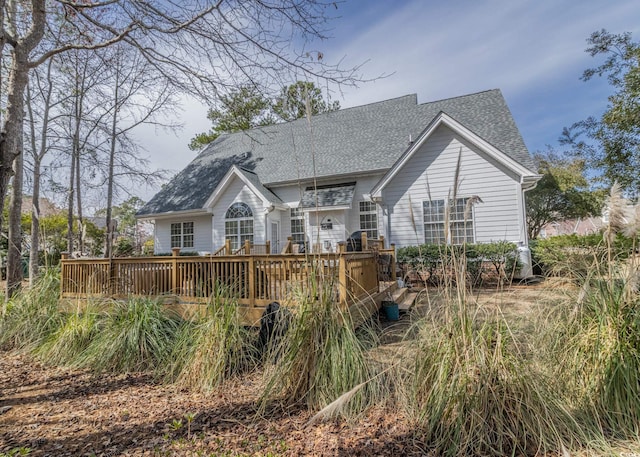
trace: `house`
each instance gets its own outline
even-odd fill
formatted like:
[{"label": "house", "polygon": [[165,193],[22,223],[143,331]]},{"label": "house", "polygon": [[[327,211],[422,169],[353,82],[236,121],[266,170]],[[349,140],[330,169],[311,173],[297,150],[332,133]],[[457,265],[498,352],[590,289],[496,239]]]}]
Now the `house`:
[{"label": "house", "polygon": [[[506,240],[526,245],[524,194],[535,186],[538,179],[532,160],[500,91],[491,90],[418,105],[415,94],[271,126],[221,136],[209,145],[137,213],[138,218],[154,222],[155,253],[168,253],[175,247],[204,254],[214,252],[229,239],[235,249],[247,240],[256,244],[269,242],[273,253],[279,253],[287,236],[315,251],[331,252],[354,231],[365,231],[369,238],[384,238],[399,247],[424,243],[476,243]],[[445,235],[445,207],[449,210],[450,231]]]},{"label": "house", "polygon": [[604,221],[604,216],[598,217],[589,217],[573,219],[568,219],[555,221],[545,225],[540,231],[539,238],[548,238],[553,236],[574,234],[579,235],[588,235],[598,233],[604,230],[606,225]]}]

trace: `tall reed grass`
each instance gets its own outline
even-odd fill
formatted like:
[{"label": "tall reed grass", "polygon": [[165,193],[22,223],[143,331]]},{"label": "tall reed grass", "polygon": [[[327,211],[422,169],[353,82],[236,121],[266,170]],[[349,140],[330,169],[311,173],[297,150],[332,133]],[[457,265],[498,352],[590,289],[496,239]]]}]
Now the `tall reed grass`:
[{"label": "tall reed grass", "polygon": [[551,365],[557,367],[556,376],[565,388],[568,399],[575,406],[582,421],[600,429],[609,437],[638,439],[640,435],[640,298],[637,287],[639,271],[636,254],[620,259],[616,257],[613,244],[617,234],[622,232],[633,239],[634,253],[640,228],[639,207],[634,208],[635,217],[627,218],[626,212],[629,206],[620,193],[619,187],[614,185],[607,203],[609,222],[604,233],[605,257],[594,256],[594,263],[579,283],[580,291],[573,302],[566,305],[561,322],[562,328],[550,335]]},{"label": "tall reed grass", "polygon": [[464,247],[450,249],[447,268],[451,270],[450,280],[443,283],[440,293],[445,303],[417,322],[411,334],[416,340],[406,342],[414,345],[415,349],[398,380],[401,401],[407,414],[416,425],[418,434],[429,450],[438,455],[452,456],[465,455],[539,455],[571,448],[585,441],[582,430],[560,398],[555,395],[545,374],[528,362],[520,352],[507,323],[501,315],[486,319],[472,309],[473,295],[466,283]]},{"label": "tall reed grass", "polygon": [[313,411],[323,408],[348,392],[353,391],[347,398],[342,396],[344,403],[333,409],[334,415],[350,416],[364,410],[369,405],[382,402],[381,385],[376,377],[375,368],[367,357],[366,349],[374,344],[366,340],[374,334],[361,331],[356,333],[348,310],[342,309],[333,299],[333,285],[328,281],[323,281],[321,285],[311,279],[306,286],[295,291],[292,301],[296,304],[291,309],[291,319],[286,333],[279,344],[272,347],[265,371],[265,385],[263,393],[263,407],[269,400],[277,400],[282,403],[304,405]]},{"label": "tall reed grass", "polygon": [[406,409],[417,425],[421,437],[437,455],[492,455],[497,456],[542,454],[571,446],[579,440],[579,428],[569,412],[549,388],[545,376],[526,365],[517,350],[507,326],[502,320],[476,322],[469,316],[461,316],[459,310],[435,327],[427,319],[418,323],[420,329],[415,354],[404,381],[403,398]]},{"label": "tall reed grass", "polygon": [[92,303],[86,303],[83,308],[61,316],[60,326],[47,337],[35,351],[37,356],[48,363],[58,365],[75,366],[79,364],[91,343],[99,334],[103,327],[104,321],[101,317],[100,312]]},{"label": "tall reed grass", "polygon": [[207,392],[213,390],[229,379],[251,370],[256,364],[256,354],[253,348],[252,332],[241,324],[237,301],[226,298],[224,288],[218,287],[217,293],[207,305],[204,317],[191,321],[184,321],[178,333],[173,347],[164,363],[164,376],[165,380],[190,389]]}]

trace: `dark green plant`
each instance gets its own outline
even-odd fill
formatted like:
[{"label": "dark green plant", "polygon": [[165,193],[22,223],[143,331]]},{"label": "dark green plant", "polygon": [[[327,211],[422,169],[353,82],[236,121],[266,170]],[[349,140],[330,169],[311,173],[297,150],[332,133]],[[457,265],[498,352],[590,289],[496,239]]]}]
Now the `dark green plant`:
[{"label": "dark green plant", "polygon": [[511,280],[519,265],[517,244],[500,240],[499,242],[476,244],[467,244],[460,246],[449,246],[430,244],[425,244],[418,246],[411,246],[400,248],[397,255],[398,262],[417,272],[431,284],[444,284],[447,275],[451,276],[452,268],[452,259],[464,259],[467,278],[471,285],[478,285],[491,276],[496,277],[499,281]]}]

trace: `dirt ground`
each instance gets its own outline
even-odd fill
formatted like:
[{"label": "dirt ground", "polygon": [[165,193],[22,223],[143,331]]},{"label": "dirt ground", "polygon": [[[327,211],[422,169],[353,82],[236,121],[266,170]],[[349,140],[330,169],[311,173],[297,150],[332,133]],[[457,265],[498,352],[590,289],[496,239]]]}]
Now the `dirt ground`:
[{"label": "dirt ground", "polygon": [[[114,376],[96,376],[84,371],[52,367],[36,362],[30,356],[0,352],[0,453],[21,448],[30,448],[30,456],[297,456],[362,456],[379,455],[398,456],[425,455],[419,442],[415,441],[407,421],[396,412],[392,413],[381,408],[351,422],[335,421],[306,427],[311,414],[303,409],[274,410],[258,416],[255,408],[257,391],[255,381],[250,377],[227,384],[222,392],[206,395],[177,390],[173,387],[160,385],[147,375],[138,373]],[[546,308],[556,295],[548,295],[548,287],[538,285],[515,287],[503,291],[485,290],[477,294],[478,308],[520,316]],[[412,321],[407,314],[398,322],[382,322],[383,343],[390,348],[397,344]],[[417,314],[438,305],[438,295],[423,293],[418,297]]]}]

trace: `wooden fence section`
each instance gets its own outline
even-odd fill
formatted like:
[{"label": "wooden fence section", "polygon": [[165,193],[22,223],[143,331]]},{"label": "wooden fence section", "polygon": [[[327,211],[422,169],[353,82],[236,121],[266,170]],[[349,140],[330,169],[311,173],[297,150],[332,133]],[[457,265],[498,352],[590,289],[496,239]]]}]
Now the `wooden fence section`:
[{"label": "wooden fence section", "polygon": [[392,251],[348,253],[317,254],[313,255],[297,254],[272,255],[266,254],[194,256],[179,256],[179,250],[174,250],[172,257],[117,258],[111,259],[70,259],[63,257],[61,264],[61,298],[74,299],[96,297],[121,299],[133,296],[163,296],[178,303],[205,303],[213,296],[220,293],[235,298],[242,307],[247,321],[252,323],[258,320],[265,306],[274,301],[285,301],[294,289],[308,287],[315,281],[318,287],[330,286],[336,303],[342,306],[348,306],[366,297],[379,293],[381,281],[396,280],[389,273],[389,258],[395,269]]}]

